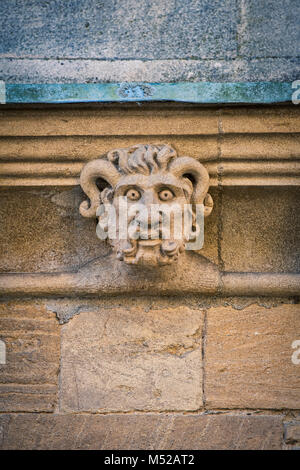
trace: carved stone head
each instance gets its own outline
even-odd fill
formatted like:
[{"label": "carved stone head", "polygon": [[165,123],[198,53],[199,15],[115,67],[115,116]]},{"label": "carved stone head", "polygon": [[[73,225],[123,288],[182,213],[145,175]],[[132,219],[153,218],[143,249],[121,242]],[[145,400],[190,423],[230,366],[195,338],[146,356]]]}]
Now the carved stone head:
[{"label": "carved stone head", "polygon": [[[209,176],[207,171],[201,163],[191,157],[178,157],[176,151],[168,145],[136,145],[129,148],[112,150],[103,157],[89,162],[84,167],[80,176],[80,185],[91,201],[89,205],[87,200],[81,203],[80,212],[84,217],[97,217],[104,231],[108,229],[109,220],[106,209],[113,206],[117,220],[126,213],[126,220],[131,229],[126,232],[126,236],[121,237],[118,223],[116,237],[107,237],[118,258],[128,264],[156,266],[169,264],[178,258],[179,253],[184,252],[186,241],[192,239],[184,233],[180,239],[174,237],[174,223],[171,222],[169,234],[167,238],[162,235],[162,214],[166,208],[173,207],[182,208],[187,205],[190,209],[193,226],[196,222],[194,207],[198,204],[204,204],[204,216],[209,215],[213,206],[212,197],[207,193],[209,186]],[[147,217],[142,229],[139,218],[140,211],[132,210],[133,206],[138,204],[140,208],[146,208]],[[125,207],[119,204],[120,200],[127,202]],[[163,209],[154,212],[151,208],[156,207]]]}]

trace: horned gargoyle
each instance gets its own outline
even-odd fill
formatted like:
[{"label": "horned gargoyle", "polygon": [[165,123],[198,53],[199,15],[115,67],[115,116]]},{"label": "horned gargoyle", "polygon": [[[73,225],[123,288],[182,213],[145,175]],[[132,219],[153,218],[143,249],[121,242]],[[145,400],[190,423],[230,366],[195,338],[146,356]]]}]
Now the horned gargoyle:
[{"label": "horned gargoyle", "polygon": [[[209,175],[204,166],[194,158],[186,157],[178,157],[176,151],[168,145],[159,144],[151,145],[145,144],[109,151],[105,156],[89,162],[83,167],[80,177],[80,184],[90,201],[83,201],[80,206],[80,214],[85,217],[98,217],[98,224],[101,234],[107,233],[109,242],[113,248],[118,258],[128,264],[158,266],[169,264],[178,258],[179,254],[185,250],[187,241],[193,239],[196,223],[195,209],[197,205],[202,205],[204,217],[209,215],[213,207],[213,200],[207,192],[209,187]],[[163,226],[165,209],[175,208],[182,209],[180,216],[182,221],[185,207],[189,207],[192,222],[190,234],[183,230],[179,238],[174,235],[175,227],[174,219],[169,217],[170,224],[167,237],[163,230]],[[126,215],[125,236],[121,235],[120,218],[124,219]],[[116,228],[114,232],[110,230],[109,224],[116,221]],[[110,208],[114,210],[115,219],[108,214]],[[159,208],[154,212],[153,207]]]}]

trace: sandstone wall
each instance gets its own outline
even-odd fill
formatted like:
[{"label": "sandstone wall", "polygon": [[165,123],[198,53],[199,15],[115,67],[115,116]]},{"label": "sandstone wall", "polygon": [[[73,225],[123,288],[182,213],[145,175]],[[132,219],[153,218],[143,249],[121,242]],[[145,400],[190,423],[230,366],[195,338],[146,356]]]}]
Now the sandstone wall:
[{"label": "sandstone wall", "polygon": [[[0,111],[1,255],[0,291],[2,296],[0,312],[0,339],[6,344],[6,364],[0,364],[0,444],[1,448],[73,449],[274,449],[299,447],[300,365],[292,361],[293,342],[300,339],[299,276],[299,181],[299,111],[296,106],[206,107],[170,105],[131,105],[25,108],[2,107]],[[84,163],[114,148],[149,142],[168,142],[180,153],[199,159],[209,171],[215,207],[205,226],[204,250],[190,255],[190,261],[159,275],[136,274],[121,267],[112,260],[109,247],[95,236],[96,221],[80,217],[77,207],[85,197],[79,186],[78,176]]]}]

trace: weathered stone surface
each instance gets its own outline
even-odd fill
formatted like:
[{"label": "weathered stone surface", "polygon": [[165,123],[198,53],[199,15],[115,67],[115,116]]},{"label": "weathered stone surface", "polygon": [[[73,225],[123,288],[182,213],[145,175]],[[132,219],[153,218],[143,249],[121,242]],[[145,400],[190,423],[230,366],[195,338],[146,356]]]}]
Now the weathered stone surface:
[{"label": "weathered stone surface", "polygon": [[292,421],[285,422],[284,425],[284,437],[285,445],[287,449],[292,449],[296,448],[300,449],[300,420],[299,418]]},{"label": "weathered stone surface", "polygon": [[300,39],[298,18],[300,13],[300,6],[298,0],[287,0],[281,3],[276,0],[261,0],[258,2],[254,0],[241,1],[240,40],[239,49],[241,56],[252,57],[295,57],[299,56]]},{"label": "weathered stone surface", "polygon": [[221,256],[225,271],[246,272],[298,272],[300,268],[300,256],[299,249],[300,245],[299,188],[252,188],[228,188],[224,189],[222,200],[222,225]]},{"label": "weathered stone surface", "polygon": [[[271,106],[267,107],[259,106],[251,107],[253,106],[242,106],[238,108],[228,107],[224,107],[221,113],[221,117],[219,125],[223,133],[228,134],[245,134],[247,138],[252,134],[276,134],[299,133],[300,119],[300,111],[299,106],[285,106]],[[273,149],[276,153],[276,148]]]},{"label": "weathered stone surface", "polygon": [[65,188],[43,189],[34,189],[30,188],[17,191],[10,189],[1,191],[1,200],[0,215],[1,219],[0,230],[0,271],[23,272],[46,272],[76,269],[80,265],[99,256],[106,256],[109,252],[109,248],[96,237],[96,222],[84,220],[78,213],[78,207],[83,198],[81,191],[78,187],[73,189]]},{"label": "weathered stone surface", "polygon": [[235,310],[231,307],[221,307],[213,308],[208,311],[206,346],[205,355],[205,386],[206,404],[208,408],[260,408],[279,409],[283,408],[298,409],[300,405],[300,367],[292,363],[292,342],[299,338],[300,324],[300,305],[284,304],[278,307],[266,308],[253,305],[241,310]]},{"label": "weathered stone surface", "polygon": [[[134,145],[157,141],[156,135],[138,136],[75,136],[71,137],[57,136],[35,138],[26,137],[12,138],[6,137],[1,138],[0,155],[1,160],[10,160],[10,162],[16,162],[22,159],[27,161],[31,160],[33,164],[35,161],[44,160],[50,163],[65,161],[70,164],[77,160],[83,163],[91,159],[98,158],[106,153],[113,148],[129,147]],[[159,137],[160,142],[165,143],[169,143],[183,155],[189,155],[204,162],[217,159],[219,152],[218,137],[213,135],[191,136],[173,135],[171,139],[169,135]],[[299,145],[300,138],[293,135],[293,141],[290,144],[295,146]],[[182,119],[187,123],[188,118],[187,116]],[[139,121],[142,117],[141,113],[137,118]],[[167,116],[168,123],[172,116]],[[292,140],[288,135],[286,139]],[[153,111],[153,118],[156,112],[156,111]],[[150,134],[152,129],[148,127]],[[122,111],[120,108],[120,116]],[[286,141],[285,144],[289,145]]]},{"label": "weathered stone surface", "polygon": [[2,449],[3,445],[4,438],[7,436],[8,427],[10,419],[10,416],[8,415],[2,414],[4,415],[0,415],[0,449]]},{"label": "weathered stone surface", "polygon": [[142,81],[155,82],[202,81],[218,82],[292,81],[299,78],[299,38],[297,21],[299,9],[298,0],[289,0],[283,4],[275,0],[258,2],[229,0],[225,3],[218,0],[173,1],[165,2],[142,0],[99,2],[95,0],[73,0],[63,4],[57,0],[46,3],[40,0],[34,2],[24,1],[21,9],[17,0],[2,0],[0,7],[1,42],[0,53],[0,78],[6,81],[19,83],[122,82]]},{"label": "weathered stone surface", "polygon": [[[180,262],[174,263],[174,266],[164,266],[158,271],[151,268],[146,270],[131,266],[124,265],[112,255],[105,257],[100,257],[89,263],[84,264],[78,271],[54,273],[1,274],[0,293],[10,296],[27,295],[36,297],[43,296],[62,296],[83,297],[90,296],[97,297],[101,295],[140,294],[146,293],[150,295],[195,294],[216,294],[219,290],[221,283],[219,268],[204,257],[190,251],[182,253]],[[294,291],[297,286],[297,275],[295,279],[286,279],[283,295],[290,291],[295,295]],[[270,283],[275,286],[276,295],[282,294],[282,290],[278,289],[278,277]],[[252,288],[251,292],[257,295],[261,295],[261,289],[256,290]],[[231,294],[236,291],[229,288],[226,292]],[[243,279],[238,279],[238,284],[243,283]]]},{"label": "weathered stone surface", "polygon": [[[6,109],[0,108],[0,136],[30,137],[63,136],[122,136],[156,136],[156,141],[161,142],[162,136],[168,136],[169,141],[171,136],[194,135],[215,135],[219,133],[219,118],[217,109],[198,107],[192,109],[191,106],[174,104],[167,107],[164,103],[159,105],[152,104],[140,106],[136,103],[127,105],[118,105],[110,106],[106,104],[93,107],[75,107],[37,108],[29,111],[25,108],[23,113],[20,109]],[[299,132],[299,109],[287,107],[285,127],[292,132]],[[282,122],[282,110],[278,120],[278,114],[271,109],[269,123],[275,126]],[[236,124],[236,112],[231,107],[228,113],[229,126],[234,124],[234,119]],[[261,113],[253,112],[252,117],[253,124],[261,127],[261,123],[257,122],[256,115]],[[249,118],[244,114],[242,123],[246,125],[245,120]],[[285,130],[281,128],[281,133]]]},{"label": "weathered stone surface", "polygon": [[43,307],[31,302],[6,302],[0,304],[0,339],[6,344],[6,364],[0,365],[0,411],[48,411],[53,410],[57,400],[60,347],[59,326],[54,314],[46,311]]},{"label": "weathered stone surface", "polygon": [[[222,160],[245,159],[259,161],[266,159],[273,161],[279,160],[282,161],[297,159],[299,155],[300,139],[300,135],[292,133],[291,134],[273,133],[269,134],[254,134],[250,135],[244,134],[229,134],[222,136],[221,149],[221,154]],[[284,124],[286,125],[285,117],[283,117]]]},{"label": "weathered stone surface", "polygon": [[226,59],[215,59],[195,60],[183,59],[161,60],[123,60],[63,59],[10,59],[0,58],[1,79],[9,83],[68,83],[131,82],[192,82],[204,81],[209,82],[229,82],[242,81],[246,82],[271,81],[293,81],[298,79],[300,74],[300,65],[297,59],[292,58]]},{"label": "weathered stone surface", "polygon": [[153,450],[176,449],[180,450],[191,449],[243,450],[250,449],[280,449],[282,445],[282,418],[278,416],[212,415],[147,414],[107,415],[31,415],[15,415],[10,417],[9,429],[4,433],[2,449],[58,449],[132,450],[146,449]]},{"label": "weathered stone surface", "polygon": [[40,0],[23,2],[21,9],[18,1],[2,0],[0,10],[2,38],[0,52],[3,57],[61,58],[130,59],[217,58],[236,57],[236,29],[238,13],[235,0],[227,0],[226,4],[220,0],[195,0],[191,2],[166,2],[143,0],[122,0],[107,2],[99,2],[95,0],[71,0],[66,5],[57,0],[46,3]]},{"label": "weathered stone surface", "polygon": [[[186,151],[193,156],[206,160],[206,141],[201,139],[211,139],[219,134],[237,134],[237,137],[248,138],[255,133],[262,137],[298,133],[300,128],[300,108],[294,105],[267,106],[230,106],[219,109],[215,107],[202,107],[197,105],[180,103],[142,103],[128,103],[111,105],[102,103],[96,106],[62,106],[51,108],[6,108],[0,108],[0,137],[14,137],[23,138],[24,148],[11,156],[11,160],[20,160],[21,154],[27,162],[32,157],[37,157],[37,150],[42,158],[49,155],[54,144],[58,150],[57,160],[70,159],[70,149],[72,160],[78,155],[78,161],[97,157],[115,146],[114,142],[117,136],[127,146],[137,143],[147,143],[151,142],[175,144],[178,152],[184,151],[178,143],[178,138],[198,139],[198,152],[194,153],[196,149]],[[91,136],[98,139],[101,137],[106,139],[106,147],[99,145],[99,154],[97,139],[94,146],[90,151]],[[220,156],[218,150],[224,146],[219,137],[217,151],[214,146],[213,155]],[[1,140],[3,146],[1,152],[2,158],[11,154],[5,154],[7,140]],[[60,154],[59,144],[64,145],[67,154]],[[77,154],[76,144],[84,144],[87,154],[79,147]],[[28,144],[34,153],[28,153]],[[209,148],[209,157],[213,156]],[[68,150],[66,139],[70,145]],[[274,144],[275,156],[277,150]],[[57,154],[52,151],[52,157]],[[18,139],[13,143],[17,145]]]},{"label": "weathered stone surface", "polygon": [[141,410],[196,410],[202,406],[201,340],[203,319],[202,310],[194,310],[184,307],[161,309],[145,309],[138,307],[127,307],[100,308],[96,311],[83,311],[62,328],[61,409],[67,411],[118,411]]}]

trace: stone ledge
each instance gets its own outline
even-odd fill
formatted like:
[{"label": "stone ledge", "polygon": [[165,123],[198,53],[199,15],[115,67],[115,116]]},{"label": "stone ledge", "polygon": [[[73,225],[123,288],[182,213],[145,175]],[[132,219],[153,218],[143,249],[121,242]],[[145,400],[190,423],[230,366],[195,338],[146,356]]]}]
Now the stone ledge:
[{"label": "stone ledge", "polygon": [[[208,162],[204,164],[210,175],[210,187],[226,186],[300,186],[300,162],[298,157],[292,160],[262,161],[239,161],[232,159],[232,161]],[[24,162],[21,161],[17,162],[5,162],[1,163],[0,172],[0,186],[11,186],[75,186],[79,185],[79,175],[84,165],[84,162],[73,161],[57,162]]]},{"label": "stone ledge", "polygon": [[[294,296],[299,294],[300,280],[300,274],[272,273],[234,273],[228,272],[222,273],[222,281],[221,283],[217,269],[207,262],[208,269],[204,269],[201,280],[201,269],[197,279],[180,279],[176,284],[176,279],[171,280],[167,276],[163,282],[159,282],[156,278],[151,281],[147,275],[144,279],[136,272],[134,277],[135,283],[129,282],[120,276],[120,268],[113,273],[102,267],[99,273],[88,270],[87,274],[78,272],[52,273],[37,273],[33,274],[23,273],[0,274],[0,294],[12,297],[23,296],[49,297],[54,296],[79,297],[114,295],[139,292],[144,295],[146,289],[148,295],[168,295],[176,293],[180,295],[184,293],[206,294],[262,296]],[[109,263],[110,269],[113,263],[105,259],[105,264]],[[109,282],[107,276],[112,276]],[[199,270],[202,263],[198,263]],[[197,259],[194,267],[197,268]]]},{"label": "stone ledge", "polygon": [[210,82],[255,82],[267,80],[274,82],[292,81],[299,79],[300,66],[294,57],[270,58],[198,59],[183,59],[141,60],[135,59],[119,60],[79,59],[19,58],[11,57],[9,58],[0,58],[1,79],[11,83],[25,83],[29,84],[40,83],[76,83],[139,82],[197,82],[201,81]]},{"label": "stone ledge", "polygon": [[163,83],[126,82],[122,83],[97,83],[87,84],[83,83],[63,84],[6,84],[6,104],[25,103],[76,103],[105,102],[168,101],[209,104],[236,103],[264,104],[271,103],[290,102],[293,94],[292,82],[242,82],[222,83],[200,82]]}]

